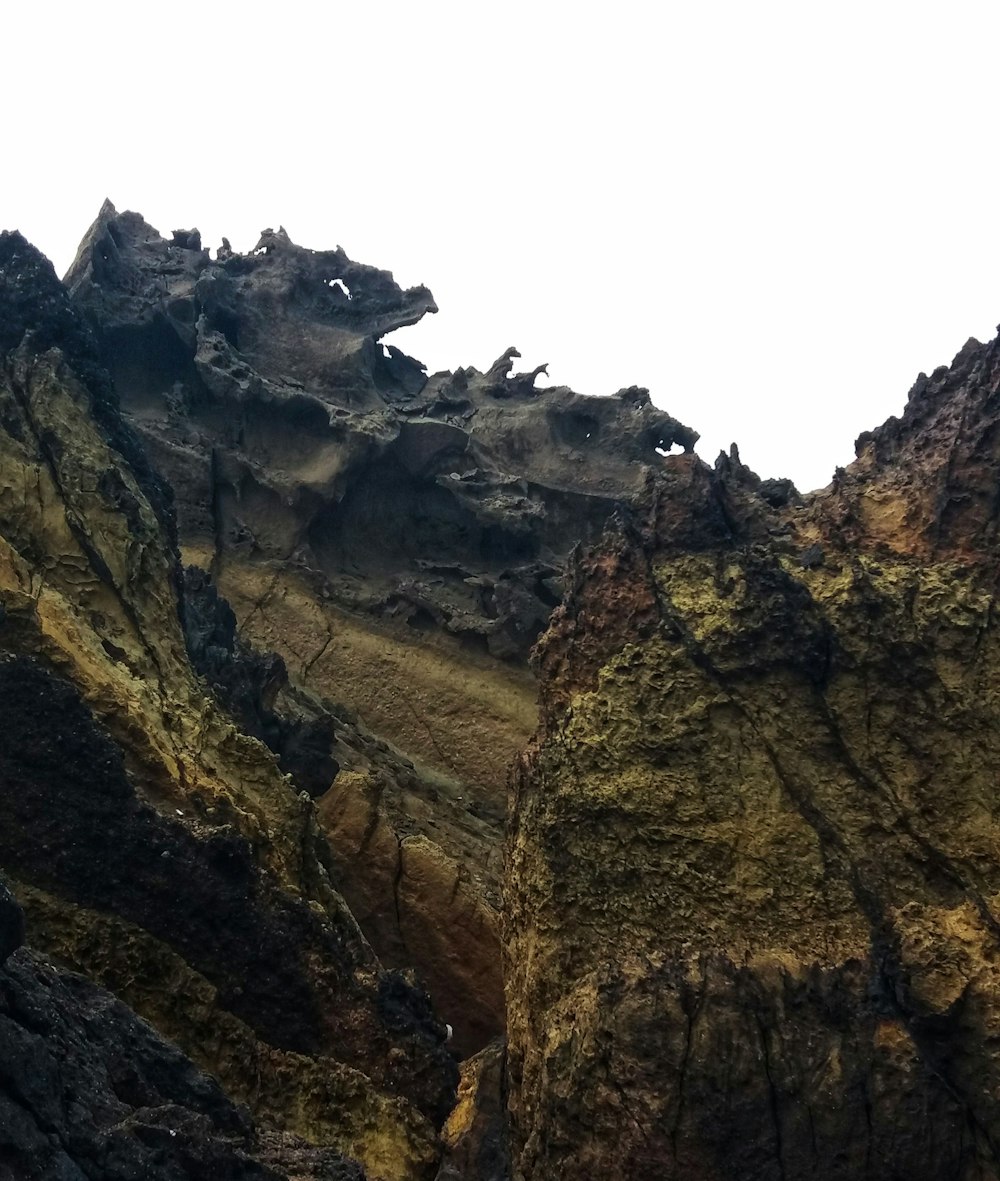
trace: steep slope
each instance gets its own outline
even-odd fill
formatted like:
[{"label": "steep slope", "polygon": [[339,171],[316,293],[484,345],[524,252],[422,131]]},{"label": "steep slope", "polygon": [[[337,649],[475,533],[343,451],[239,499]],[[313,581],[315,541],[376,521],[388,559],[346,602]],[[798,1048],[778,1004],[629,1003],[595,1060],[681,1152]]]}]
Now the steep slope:
[{"label": "steep slope", "polygon": [[184,557],[208,571],[236,613],[240,638],[282,656],[290,681],[275,696],[279,711],[324,710],[334,719],[330,757],[341,770],[317,812],[335,853],[335,879],[379,955],[391,966],[416,965],[465,1054],[478,1049],[504,1028],[497,905],[507,766],[535,725],[535,686],[525,658],[562,594],[561,572],[572,545],[598,536],[610,513],[641,491],[647,469],[675,444],[691,448],[696,435],[651,405],[647,392],[631,388],[609,398],[584,398],[566,389],[537,389],[535,372],[512,374],[516,350],[508,350],[485,374],[470,369],[432,375],[381,337],[437,309],[427,289],[401,290],[387,273],[352,262],[341,250],[316,252],[296,246],[283,230],[267,231],[247,256],[224,247],[212,259],[195,231],[178,231],[167,241],[134,213],[118,213],[107,203],[85,238],[67,280],[73,301],[93,328],[123,404],[156,468],[174,488]]},{"label": "steep slope", "polygon": [[58,972],[36,954],[18,949],[23,935],[23,916],[6,889],[0,884],[0,1177],[7,1181],[129,1181],[138,1176],[157,1181],[311,1181],[363,1181],[362,1169],[328,1150],[314,1148],[286,1134],[257,1137],[245,1112],[235,1107],[217,1085],[113,997],[78,976]]},{"label": "steep slope", "polygon": [[0,235],[0,605],[0,865],[28,913],[29,943],[108,986],[266,1120],[365,1161],[371,1177],[414,1179],[435,1168],[438,1127],[452,1106],[457,1073],[426,996],[399,973],[385,973],[329,879],[330,856],[308,795],[299,795],[261,743],[245,735],[208,699],[189,662],[180,617],[180,565],[171,538],[170,490],[154,475],[120,411],[92,339],[45,260],[16,234]]},{"label": "steep slope", "polygon": [[917,382],[903,417],[858,440],[858,460],[821,494],[783,503],[731,454],[710,470],[693,456],[671,456],[650,484],[646,505],[576,563],[568,596],[538,650],[543,712],[537,738],[516,769],[505,911],[510,1105],[516,1178],[603,1176],[718,1179],[996,1178],[1000,1173],[1000,1011],[1000,872],[998,814],[1000,628],[996,625],[1000,467],[1000,344],[969,343],[951,366]]}]

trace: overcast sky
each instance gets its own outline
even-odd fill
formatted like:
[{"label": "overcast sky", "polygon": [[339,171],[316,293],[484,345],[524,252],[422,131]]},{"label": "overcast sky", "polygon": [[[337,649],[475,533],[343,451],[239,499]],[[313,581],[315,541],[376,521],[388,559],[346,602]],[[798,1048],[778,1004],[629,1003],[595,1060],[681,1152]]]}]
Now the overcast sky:
[{"label": "overcast sky", "polygon": [[948,362],[970,335],[989,340],[1000,317],[997,161],[999,5],[986,3],[777,0],[590,4],[559,2],[284,3],[261,7],[230,3],[9,0],[4,6],[0,102],[5,113],[0,225],[23,230],[63,271],[106,195],[121,209],[136,209],[163,232],[196,225],[213,248],[225,233],[237,249],[250,249],[263,227],[281,224],[303,246],[344,248],[353,258],[391,270],[403,285],[427,283],[442,310],[393,341],[434,369],[487,365],[510,344],[522,350],[525,369],[548,360],[552,381],[594,394],[644,384],[656,403],[700,432],[706,461],[735,439],[745,460],[763,475],[790,475],[803,490],[827,483],[835,465],[851,461],[855,436],[901,410],[916,373]]}]

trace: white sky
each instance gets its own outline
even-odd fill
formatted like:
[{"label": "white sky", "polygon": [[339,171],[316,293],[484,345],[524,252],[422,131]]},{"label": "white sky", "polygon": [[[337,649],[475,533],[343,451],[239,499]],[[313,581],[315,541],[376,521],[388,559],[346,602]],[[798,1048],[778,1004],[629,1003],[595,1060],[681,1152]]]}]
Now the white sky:
[{"label": "white sky", "polygon": [[949,361],[970,334],[989,340],[1000,317],[997,136],[1000,4],[777,0],[588,4],[549,1],[285,2],[278,4],[9,0],[3,7],[0,93],[4,122],[0,225],[24,231],[64,271],[103,198],[140,212],[163,232],[196,224],[213,248],[225,233],[239,250],[252,247],[262,227],[281,224],[304,246],[345,248],[356,260],[391,269],[401,284],[427,283],[442,311],[393,341],[433,369],[488,364],[512,343],[522,351],[524,369],[548,360],[552,380],[592,394],[645,384],[656,403],[702,433],[699,451],[708,462],[733,440],[761,475],[790,475],[803,490],[827,483],[834,466],[851,461],[855,435],[901,410],[915,374]]}]

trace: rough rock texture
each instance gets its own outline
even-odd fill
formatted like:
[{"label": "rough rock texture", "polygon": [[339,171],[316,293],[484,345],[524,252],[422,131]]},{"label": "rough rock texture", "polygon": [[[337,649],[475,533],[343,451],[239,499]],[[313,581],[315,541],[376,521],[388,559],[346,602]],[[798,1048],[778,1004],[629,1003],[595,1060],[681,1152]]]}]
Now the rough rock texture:
[{"label": "rough rock texture", "polygon": [[[509,349],[489,370],[433,374],[380,338],[436,309],[427,289],[401,290],[388,274],[353,262],[341,251],[311,251],[295,245],[283,230],[267,231],[247,256],[222,248],[213,259],[193,230],[163,238],[137,215],[104,205],[66,279],[73,299],[94,330],[124,406],[156,468],[173,485],[185,558],[206,570],[235,612],[241,640],[281,656],[289,683],[272,682],[266,718],[236,716],[280,754],[282,768],[301,778],[274,720],[277,714],[303,735],[313,772],[299,784],[318,797],[341,767],[337,801],[319,811],[341,872],[337,880],[378,954],[391,966],[416,965],[464,1053],[477,1050],[504,1028],[496,906],[507,764],[535,727],[535,687],[524,660],[561,596],[564,559],[577,541],[596,538],[616,506],[630,502],[672,445],[690,449],[697,437],[634,388],[604,399],[535,386],[543,366],[528,374],[512,373],[517,350]],[[198,666],[218,688],[219,670]]]},{"label": "rough rock texture", "polygon": [[437,1181],[510,1181],[511,1173],[504,1079],[505,1045],[498,1040],[464,1062],[457,1103],[443,1130],[445,1150]]},{"label": "rough rock texture", "polygon": [[23,929],[23,916],[6,887],[0,884],[0,1177],[5,1181],[130,1181],[138,1177],[166,1181],[363,1181],[363,1170],[334,1153],[274,1132],[259,1141],[245,1111],[235,1107],[216,1083],[108,993],[76,975],[58,972],[37,955],[18,948]]},{"label": "rough rock texture", "polygon": [[384,971],[329,878],[330,855],[307,794],[298,794],[264,745],[243,733],[206,695],[188,659],[181,622],[180,564],[171,538],[169,492],[146,463],[140,444],[125,423],[91,337],[46,263],[18,234],[0,235],[0,314],[5,352],[0,362],[0,862],[27,910],[32,944],[111,988],[270,1124],[359,1158],[373,1177],[414,1179],[436,1168],[438,1127],[452,1106],[457,1071],[425,994],[403,975]]},{"label": "rough rock texture", "polygon": [[[384,1181],[547,1181],[593,1177],[722,1181],[1000,1180],[1000,863],[997,852],[1000,345],[969,342],[950,367],[918,380],[903,417],[859,438],[857,461],[822,492],[802,498],[788,481],[757,479],[733,450],[711,469],[691,453],[696,436],[634,389],[593,400],[513,372],[514,349],[487,370],[432,374],[380,338],[435,308],[426,289],[401,290],[388,275],[267,230],[250,255],[205,252],[195,230],[164,239],[136,216],[104,206],[61,290],[42,259],[13,234],[0,238],[0,862],[26,910],[30,943],[105,985],[220,1081],[229,1099],[177,1056],[178,1085],[144,1090],[152,1109],[185,1108],[177,1169],[239,1161],[281,1177],[339,1175],[349,1154]],[[0,996],[47,994],[59,1019],[30,1030],[37,1062],[58,1045],[80,1079],[105,1059],[72,1038],[93,1011],[109,1012],[108,1045],[138,1024],[124,1008],[21,950],[0,969]],[[106,1151],[108,1130],[125,1128],[121,1160],[164,1122],[98,1079],[85,1157]],[[503,904],[499,896],[506,762],[533,729],[535,674],[541,683],[541,725],[514,772]],[[0,890],[0,954],[21,941],[19,912]],[[0,1054],[0,1103],[15,1074]],[[174,542],[173,495],[187,569]]]},{"label": "rough rock texture", "polygon": [[1000,1175],[1000,868],[997,809],[1000,636],[995,617],[1000,512],[1000,345],[969,342],[950,367],[917,382],[903,417],[858,440],[858,460],[827,489],[802,501],[790,488],[759,482],[731,453],[710,470],[693,456],[670,457],[649,487],[646,506],[577,562],[566,601],[539,649],[542,727],[515,773],[505,917],[514,1178],[737,1179],[994,1178]]}]

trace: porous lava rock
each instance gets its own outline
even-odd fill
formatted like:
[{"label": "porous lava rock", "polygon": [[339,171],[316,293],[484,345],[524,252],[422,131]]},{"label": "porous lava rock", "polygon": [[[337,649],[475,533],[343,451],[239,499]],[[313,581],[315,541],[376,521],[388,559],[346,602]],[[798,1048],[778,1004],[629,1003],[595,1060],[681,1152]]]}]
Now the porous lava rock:
[{"label": "porous lava rock", "polygon": [[996,624],[1000,466],[1000,344],[967,344],[951,366],[917,382],[903,416],[858,439],[858,459],[825,490],[804,498],[758,480],[732,452],[711,469],[693,456],[671,456],[650,483],[646,502],[575,563],[567,597],[537,651],[542,696],[540,732],[516,768],[505,899],[505,957],[509,1028],[508,1080],[515,1178],[735,1179],[994,1178],[1000,1169],[1000,1009],[1000,860],[997,855],[996,769],[1000,760],[1000,632]]},{"label": "porous lava rock", "polygon": [[[630,387],[610,397],[583,397],[568,389],[537,386],[544,367],[516,373],[517,349],[507,349],[489,368],[431,374],[383,337],[437,310],[427,288],[401,289],[388,273],[352,261],[342,249],[316,251],[297,246],[283,229],[267,230],[246,255],[225,245],[212,256],[194,230],[163,237],[139,216],[106,204],[85,237],[66,280],[74,305],[90,325],[125,411],[157,471],[172,485],[185,561],[202,569],[236,615],[213,640],[196,591],[187,624],[197,666],[234,709],[241,725],[270,744],[299,786],[321,801],[318,817],[334,851],[335,879],[379,956],[391,967],[416,966],[465,1055],[502,1033],[504,1023],[497,912],[507,765],[535,726],[535,686],[525,659],[561,596],[564,561],[575,543],[596,539],[609,515],[641,493],[647,473],[672,448],[692,448],[696,434],[651,404],[647,391]],[[248,657],[250,646],[279,657],[286,672]]]}]

